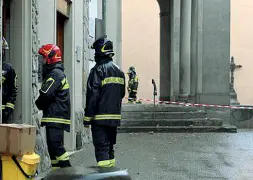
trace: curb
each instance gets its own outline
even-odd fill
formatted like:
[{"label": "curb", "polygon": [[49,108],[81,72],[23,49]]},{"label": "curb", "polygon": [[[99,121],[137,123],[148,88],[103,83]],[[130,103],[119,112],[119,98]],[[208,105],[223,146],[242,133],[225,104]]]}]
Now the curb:
[{"label": "curb", "polygon": [[84,148],[79,149],[81,150],[71,151],[67,151],[69,155],[69,157],[70,157],[77,153],[82,151]]}]

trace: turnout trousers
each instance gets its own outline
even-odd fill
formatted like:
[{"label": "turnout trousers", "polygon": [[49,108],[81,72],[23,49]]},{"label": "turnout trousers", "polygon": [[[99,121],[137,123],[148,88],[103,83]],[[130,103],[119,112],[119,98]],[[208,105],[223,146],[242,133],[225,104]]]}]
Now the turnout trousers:
[{"label": "turnout trousers", "polygon": [[134,92],[131,91],[129,94],[128,102],[131,103],[136,102],[137,99],[137,95],[136,94],[138,93]]},{"label": "turnout trousers", "polygon": [[115,165],[114,146],[116,143],[117,130],[117,126],[108,126],[92,124],[91,127],[93,142],[93,143],[95,150],[95,155],[98,167],[114,167]]},{"label": "turnout trousers", "polygon": [[52,127],[46,127],[46,132],[47,140],[48,150],[50,157],[53,171],[54,170],[60,168],[70,167],[71,165],[69,160],[69,156],[64,147],[64,130],[58,128]]}]

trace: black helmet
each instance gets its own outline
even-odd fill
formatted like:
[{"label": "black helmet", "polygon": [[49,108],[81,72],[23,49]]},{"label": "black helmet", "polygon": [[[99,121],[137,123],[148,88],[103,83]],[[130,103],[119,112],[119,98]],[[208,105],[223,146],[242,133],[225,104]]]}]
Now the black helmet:
[{"label": "black helmet", "polygon": [[95,56],[106,56],[113,57],[114,55],[113,46],[113,42],[108,39],[107,40],[107,36],[104,36],[100,38],[95,41],[91,47],[93,49],[95,49]]},{"label": "black helmet", "polygon": [[129,66],[128,74],[136,74],[135,68],[132,66],[130,68]]}]

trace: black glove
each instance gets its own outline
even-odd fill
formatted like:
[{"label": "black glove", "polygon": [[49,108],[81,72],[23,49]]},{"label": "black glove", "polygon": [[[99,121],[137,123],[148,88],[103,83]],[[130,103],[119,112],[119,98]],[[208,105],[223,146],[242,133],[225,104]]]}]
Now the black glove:
[{"label": "black glove", "polygon": [[13,109],[9,107],[4,107],[6,108],[2,110],[2,113],[3,123],[7,123],[7,121],[10,115],[13,111]]},{"label": "black glove", "polygon": [[10,115],[13,111],[13,109],[9,107],[5,107],[5,109],[3,111],[5,115]]}]

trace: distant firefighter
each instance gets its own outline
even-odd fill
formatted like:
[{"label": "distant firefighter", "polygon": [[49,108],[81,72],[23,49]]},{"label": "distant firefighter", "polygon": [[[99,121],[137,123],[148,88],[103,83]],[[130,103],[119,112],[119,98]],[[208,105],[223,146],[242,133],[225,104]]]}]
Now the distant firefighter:
[{"label": "distant firefighter", "polygon": [[137,77],[135,69],[133,66],[129,67],[128,73],[127,73],[129,77],[128,85],[127,89],[129,94],[128,98],[128,102],[131,103],[140,103],[137,99],[137,98],[136,94],[137,96],[138,84],[138,75]]}]

